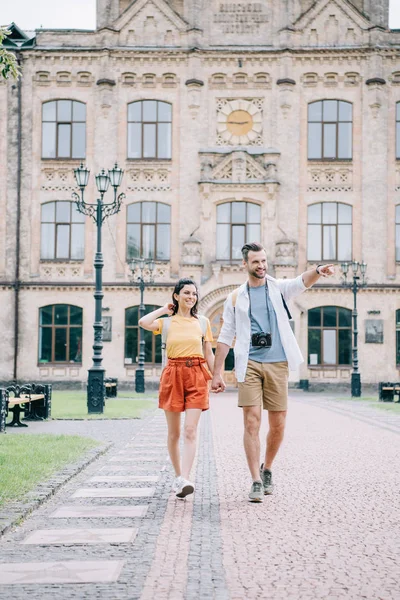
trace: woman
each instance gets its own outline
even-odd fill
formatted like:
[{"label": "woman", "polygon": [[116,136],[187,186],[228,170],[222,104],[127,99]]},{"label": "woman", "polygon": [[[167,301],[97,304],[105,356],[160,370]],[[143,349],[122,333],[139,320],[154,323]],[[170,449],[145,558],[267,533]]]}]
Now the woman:
[{"label": "woman", "polygon": [[[165,411],[168,429],[168,449],[176,477],[174,488],[177,498],[183,498],[194,492],[194,485],[190,481],[190,473],[195,457],[197,428],[201,413],[209,408],[209,394],[208,385],[214,365],[214,356],[211,343],[213,339],[209,319],[197,316],[198,292],[196,284],[190,279],[182,279],[176,284],[172,297],[172,302],[144,316],[138,323],[141,327],[156,334],[162,334],[163,328],[167,326],[166,347],[168,362],[161,375],[159,394],[159,407]],[[185,411],[184,438],[184,446],[181,469],[179,446],[181,413]],[[168,321],[160,317],[166,316],[171,317]]]}]

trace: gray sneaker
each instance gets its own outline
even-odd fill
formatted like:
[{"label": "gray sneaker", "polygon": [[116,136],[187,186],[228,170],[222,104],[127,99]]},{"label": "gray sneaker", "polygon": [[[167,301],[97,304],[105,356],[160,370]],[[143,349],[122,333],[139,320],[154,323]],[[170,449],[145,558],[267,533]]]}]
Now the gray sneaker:
[{"label": "gray sneaker", "polygon": [[264,494],[263,489],[263,485],[261,481],[254,481],[252,485],[251,489],[249,493],[249,501],[252,502],[263,502],[263,498]]},{"label": "gray sneaker", "polygon": [[260,468],[260,476],[263,484],[264,492],[265,495],[269,495],[273,494],[274,486],[272,482],[272,474],[270,470],[266,468],[264,471],[264,463],[263,463]]}]

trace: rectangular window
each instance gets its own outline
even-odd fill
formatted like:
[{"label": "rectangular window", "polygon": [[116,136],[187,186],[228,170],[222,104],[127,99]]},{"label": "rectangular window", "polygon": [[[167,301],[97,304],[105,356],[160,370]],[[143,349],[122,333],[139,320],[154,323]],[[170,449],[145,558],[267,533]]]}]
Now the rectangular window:
[{"label": "rectangular window", "polygon": [[70,228],[70,225],[57,225],[57,236],[56,259],[68,259],[69,257]]},{"label": "rectangular window", "polygon": [[142,149],[142,127],[140,123],[128,123],[128,158],[132,158],[136,159],[141,157]]},{"label": "rectangular window", "polygon": [[168,260],[170,257],[170,224],[158,224],[157,227],[157,260]]},{"label": "rectangular window", "polygon": [[85,232],[83,224],[73,224],[71,227],[71,259],[76,260],[84,260],[84,232]]},{"label": "rectangular window", "polygon": [[232,260],[240,260],[242,257],[241,249],[245,242],[245,235],[246,227],[243,225],[232,225]]},{"label": "rectangular window", "polygon": [[217,260],[230,259],[230,224],[217,224],[217,241],[216,254]]},{"label": "rectangular window", "polygon": [[323,227],[323,260],[336,260],[336,226],[332,225],[326,226]]},{"label": "rectangular window", "polygon": [[172,142],[171,141],[171,123],[158,123],[157,150],[157,157],[160,159],[170,159],[171,157]]},{"label": "rectangular window", "polygon": [[338,252],[337,261],[351,261],[352,257],[352,225],[338,225]]},{"label": "rectangular window", "polygon": [[69,158],[71,155],[71,124],[58,124],[58,141],[57,156],[61,158]]},{"label": "rectangular window", "polygon": [[337,124],[324,124],[324,140],[323,155],[325,159],[332,159],[336,158],[337,129]]},{"label": "rectangular window", "polygon": [[54,357],[56,362],[65,362],[67,359],[67,328],[55,328],[55,346]]},{"label": "rectangular window", "polygon": [[145,258],[155,258],[155,225],[142,225],[142,234],[143,256]]},{"label": "rectangular window", "polygon": [[47,362],[51,362],[52,358],[51,356],[52,342],[52,327],[40,327],[39,344],[39,362],[45,363]]},{"label": "rectangular window", "polygon": [[322,229],[321,225],[308,225],[307,257],[309,261],[316,261],[321,260],[322,238]]},{"label": "rectangular window", "polygon": [[44,122],[42,126],[42,158],[56,158],[56,122]]},{"label": "rectangular window", "polygon": [[323,329],[323,363],[327,365],[336,365],[337,356],[336,339],[336,330]]},{"label": "rectangular window", "polygon": [[338,148],[338,159],[352,159],[352,123],[339,123]]},{"label": "rectangular window", "polygon": [[143,158],[156,158],[156,124],[143,124]]},{"label": "rectangular window", "polygon": [[128,260],[130,259],[139,257],[141,253],[140,242],[140,224],[127,224],[127,248]]},{"label": "rectangular window", "polygon": [[308,133],[308,159],[321,159],[322,157],[321,149],[322,149],[322,123],[310,123]]},{"label": "rectangular window", "polygon": [[52,223],[42,223],[41,228],[41,258],[46,260],[50,260],[55,258],[55,225]]},{"label": "rectangular window", "polygon": [[72,138],[72,158],[85,158],[86,140],[86,124],[81,122],[73,123]]}]

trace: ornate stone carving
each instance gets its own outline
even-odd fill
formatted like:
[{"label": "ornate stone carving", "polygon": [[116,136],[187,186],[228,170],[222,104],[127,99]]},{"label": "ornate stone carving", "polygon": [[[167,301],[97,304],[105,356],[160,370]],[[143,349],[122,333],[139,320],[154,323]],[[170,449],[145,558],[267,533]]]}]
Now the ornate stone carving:
[{"label": "ornate stone carving", "polygon": [[71,263],[62,263],[49,261],[40,263],[39,272],[40,277],[47,280],[60,280],[65,279],[70,280],[74,279],[79,280],[84,277],[83,268],[83,264]]},{"label": "ornate stone carving", "polygon": [[277,162],[278,154],[273,155],[262,153],[257,157],[251,155],[244,150],[233,150],[231,153],[222,155],[215,152],[210,152],[202,153],[201,168],[201,182],[208,182],[223,183],[227,182],[241,184],[257,184],[271,182],[277,182]]},{"label": "ornate stone carving", "polygon": [[133,168],[128,171],[128,180],[127,191],[166,191],[171,189],[170,180],[171,169],[164,166],[160,167],[156,166],[152,167],[143,165],[142,167]]},{"label": "ornate stone carving", "polygon": [[297,243],[288,239],[284,239],[275,243],[275,256],[276,258],[274,262],[275,265],[297,266]]},{"label": "ornate stone carving", "polygon": [[182,263],[186,265],[202,265],[202,249],[201,242],[197,238],[191,237],[182,243]]},{"label": "ornate stone carving", "polygon": [[347,166],[338,166],[333,163],[327,165],[326,163],[313,163],[308,170],[308,181],[307,192],[349,192],[353,190],[353,169],[352,165]]}]

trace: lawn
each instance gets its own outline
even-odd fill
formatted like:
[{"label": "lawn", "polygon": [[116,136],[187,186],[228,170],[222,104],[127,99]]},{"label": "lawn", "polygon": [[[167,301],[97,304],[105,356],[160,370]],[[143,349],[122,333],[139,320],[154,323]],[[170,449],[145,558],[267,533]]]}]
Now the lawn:
[{"label": "lawn", "polygon": [[6,501],[20,499],[40,482],[43,482],[65,466],[78,460],[84,453],[100,444],[95,440],[78,436],[54,435],[40,434],[36,435],[24,433],[20,435],[0,435],[0,471],[1,475],[0,496],[0,508]]},{"label": "lawn", "polygon": [[350,397],[339,397],[334,400],[341,401],[346,401],[350,400],[359,402],[374,408],[388,412],[396,413],[400,415],[400,402],[380,402],[377,396],[372,397],[368,396],[362,396],[359,398],[354,398]]},{"label": "lawn", "polygon": [[156,392],[144,395],[131,392],[119,392],[119,397],[115,398],[106,398],[104,410],[103,414],[92,414],[88,415],[87,408],[86,391],[62,391],[54,390],[52,396],[52,408],[51,410],[52,418],[59,419],[85,419],[140,418],[148,411],[153,410],[157,405],[156,400],[157,396]]}]

